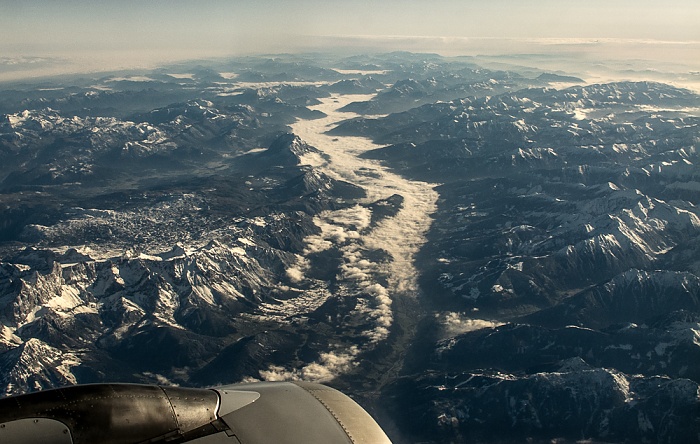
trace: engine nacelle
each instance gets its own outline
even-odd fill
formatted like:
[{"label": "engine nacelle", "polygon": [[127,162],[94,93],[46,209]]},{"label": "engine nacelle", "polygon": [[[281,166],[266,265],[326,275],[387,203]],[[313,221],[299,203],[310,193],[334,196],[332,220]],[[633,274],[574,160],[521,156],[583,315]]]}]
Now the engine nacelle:
[{"label": "engine nacelle", "polygon": [[0,399],[0,444],[15,444],[43,443],[50,444],[120,444],[165,443],[233,444],[338,443],[391,443],[384,432],[369,414],[353,400],[339,391],[320,384],[301,382],[261,382],[204,389],[198,389],[131,384],[95,384],[74,386]]}]

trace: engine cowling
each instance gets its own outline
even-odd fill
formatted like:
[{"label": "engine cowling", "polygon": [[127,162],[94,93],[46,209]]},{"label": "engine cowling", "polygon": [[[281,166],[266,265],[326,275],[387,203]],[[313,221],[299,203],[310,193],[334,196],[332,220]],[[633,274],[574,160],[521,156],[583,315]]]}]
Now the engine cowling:
[{"label": "engine cowling", "polygon": [[93,444],[182,443],[187,442],[204,444],[331,443],[390,443],[389,439],[370,415],[352,399],[337,390],[320,384],[301,382],[263,382],[201,389],[131,384],[95,384],[74,386],[0,399],[0,442],[4,444],[24,444],[40,442],[51,444]]}]

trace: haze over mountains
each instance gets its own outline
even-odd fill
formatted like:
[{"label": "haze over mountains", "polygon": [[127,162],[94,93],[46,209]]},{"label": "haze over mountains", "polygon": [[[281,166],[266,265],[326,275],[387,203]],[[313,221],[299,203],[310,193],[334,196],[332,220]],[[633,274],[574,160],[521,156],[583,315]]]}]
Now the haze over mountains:
[{"label": "haze over mountains", "polygon": [[[483,67],[470,58],[445,58],[432,54],[392,53],[379,55],[250,57],[172,65],[153,70],[85,75],[3,84],[0,93],[0,375],[4,395],[68,384],[104,381],[154,382],[201,386],[250,380],[301,379],[323,381],[344,390],[373,411],[396,442],[513,441],[697,442],[700,438],[700,347],[700,178],[698,153],[700,96],[692,90],[657,81],[587,82],[585,72],[540,70],[504,59],[499,69]],[[657,73],[677,86],[693,74]]]}]

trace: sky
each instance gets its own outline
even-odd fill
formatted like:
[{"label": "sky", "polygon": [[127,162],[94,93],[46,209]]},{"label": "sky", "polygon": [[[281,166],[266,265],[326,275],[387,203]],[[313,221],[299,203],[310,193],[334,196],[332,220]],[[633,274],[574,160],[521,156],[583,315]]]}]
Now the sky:
[{"label": "sky", "polygon": [[[651,1],[647,0],[432,0],[428,1],[400,0],[138,0],[111,1],[79,0],[0,0],[0,61],[23,57],[52,57],[112,64],[121,67],[181,59],[240,54],[293,52],[338,46],[345,47],[420,50],[426,49],[441,53],[472,53],[488,47],[486,43],[503,40],[589,41],[596,39],[675,42],[684,44],[700,42],[700,0]],[[508,50],[500,46],[493,51]]]}]

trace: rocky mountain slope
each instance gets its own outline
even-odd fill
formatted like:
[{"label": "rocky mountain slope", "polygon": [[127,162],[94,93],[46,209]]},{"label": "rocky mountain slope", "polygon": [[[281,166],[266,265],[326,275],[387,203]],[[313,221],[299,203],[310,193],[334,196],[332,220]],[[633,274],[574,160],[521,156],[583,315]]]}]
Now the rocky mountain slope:
[{"label": "rocky mountain slope", "polygon": [[[396,53],[344,58],[325,56],[239,59],[176,65],[141,73],[117,73],[2,86],[0,98],[0,387],[6,395],[74,383],[123,381],[204,386],[250,380],[306,379],[328,382],[349,393],[377,414],[396,442],[578,442],[695,442],[699,441],[700,258],[699,96],[687,90],[654,82],[586,83],[574,75],[513,67],[510,71],[485,70],[466,59],[444,59],[436,55]],[[291,130],[303,129],[308,141]]]},{"label": "rocky mountain slope", "polygon": [[526,436],[532,439],[675,442],[685,440],[696,442],[699,375],[691,369],[698,358],[700,286],[695,250],[700,228],[697,157],[699,96],[664,84],[626,82],[561,89],[528,89],[483,98],[473,97],[426,105],[382,117],[352,119],[330,131],[335,135],[363,134],[389,145],[364,155],[382,161],[408,177],[439,183],[440,198],[430,233],[418,259],[425,305],[438,313],[425,322],[415,353],[402,378],[383,392],[396,405],[413,406],[401,426],[430,442],[473,440],[477,442],[506,442]]}]

